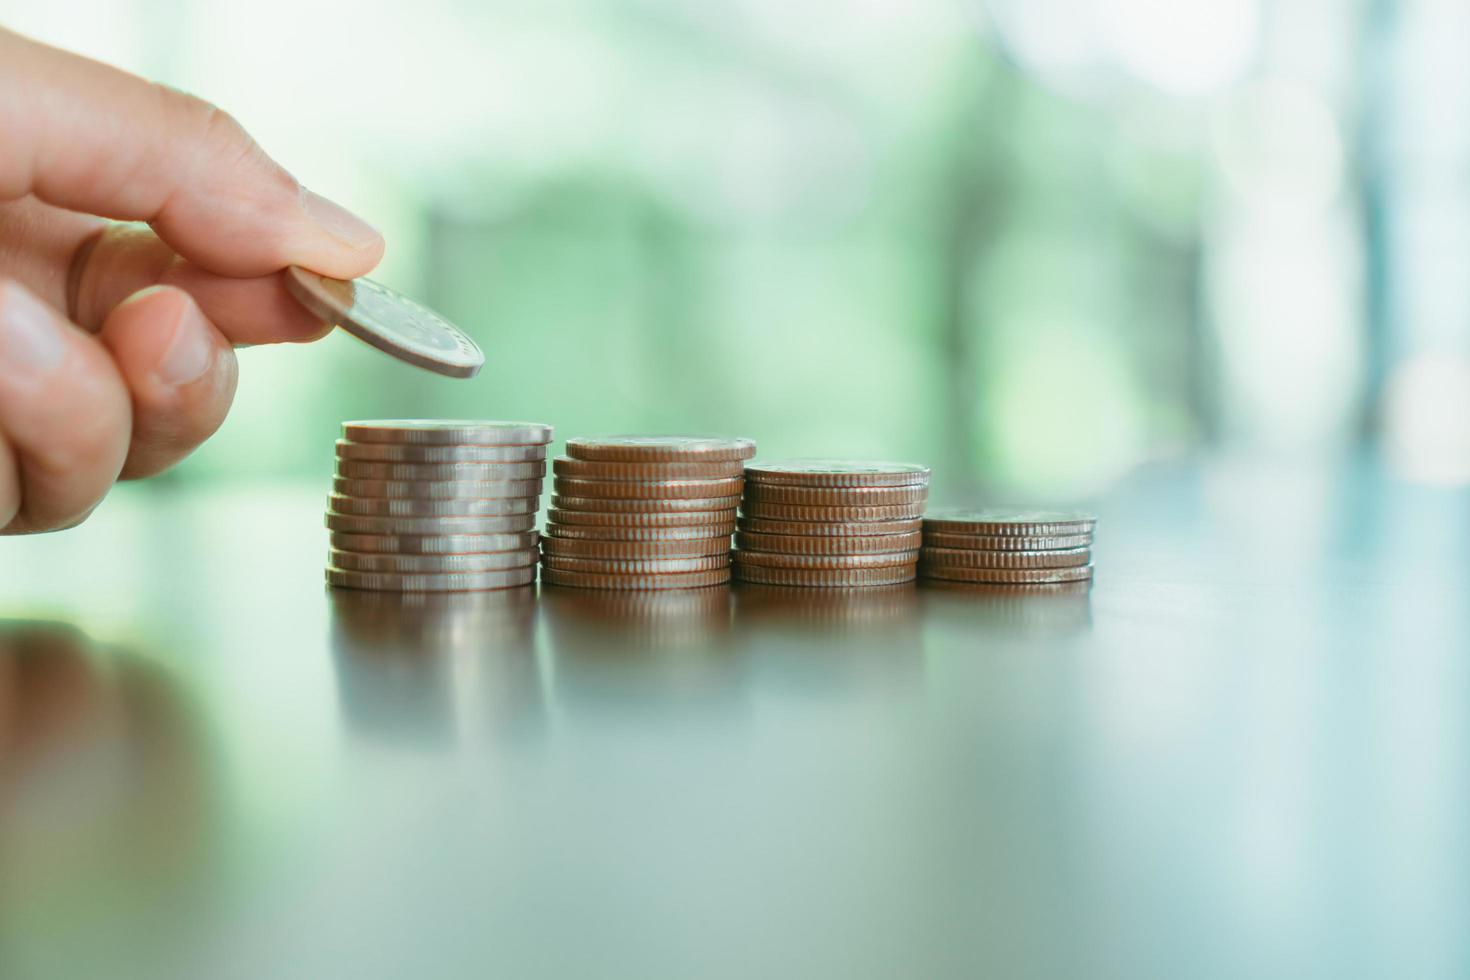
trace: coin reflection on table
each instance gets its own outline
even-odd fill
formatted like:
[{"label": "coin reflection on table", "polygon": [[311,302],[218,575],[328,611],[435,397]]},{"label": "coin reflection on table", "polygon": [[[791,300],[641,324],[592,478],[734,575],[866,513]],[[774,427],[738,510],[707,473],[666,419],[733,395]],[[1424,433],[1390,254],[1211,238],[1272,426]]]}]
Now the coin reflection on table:
[{"label": "coin reflection on table", "polygon": [[542,717],[534,644],[535,596],[531,589],[511,589],[486,592],[440,593],[406,593],[329,590],[332,647],[343,714],[350,727],[361,734],[420,745],[449,744],[475,733],[518,733],[539,728]]},{"label": "coin reflection on table", "polygon": [[[156,939],[161,950],[180,946],[175,915],[209,868],[217,799],[204,732],[181,694],[149,659],[134,652],[100,643],[68,623],[0,620],[0,890],[0,950],[14,950],[22,959],[0,955],[5,976],[107,975],[107,950],[75,939],[96,935],[88,930],[100,918],[141,943]],[[9,941],[20,935],[49,937],[46,943]]]},{"label": "coin reflection on table", "polygon": [[1084,581],[1044,585],[1004,585],[928,579],[922,582],[918,590],[926,608],[980,627],[1005,633],[1045,633],[1066,634],[1079,632],[1091,627],[1091,581]]},{"label": "coin reflection on table", "polygon": [[849,689],[871,683],[886,686],[896,677],[917,679],[923,671],[923,647],[918,597],[913,583],[852,589],[791,587],[742,583],[735,593],[735,623],[741,649],[759,674],[788,686],[812,690],[824,688]]},{"label": "coin reflection on table", "polygon": [[587,704],[615,711],[623,705],[697,707],[729,695],[734,688],[736,666],[730,655],[730,588],[720,587],[642,592],[636,591],[551,588],[542,591],[540,605],[554,670],[554,688],[563,705]]}]

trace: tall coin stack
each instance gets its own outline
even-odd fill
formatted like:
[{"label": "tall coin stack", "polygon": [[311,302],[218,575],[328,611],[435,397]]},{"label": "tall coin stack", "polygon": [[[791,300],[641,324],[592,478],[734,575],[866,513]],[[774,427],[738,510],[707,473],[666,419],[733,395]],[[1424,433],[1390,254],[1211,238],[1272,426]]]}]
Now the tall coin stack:
[{"label": "tall coin stack", "polygon": [[326,579],[330,585],[352,588],[411,592],[474,591],[527,585],[535,580],[538,535],[535,529],[545,471],[546,445],[554,434],[551,425],[517,422],[417,420],[347,421],[336,447],[336,474],[325,522],[331,533]]},{"label": "tall coin stack", "polygon": [[747,439],[694,436],[615,436],[569,438],[566,456],[554,460],[554,494],[542,544],[542,579],[545,584],[588,588],[634,590],[693,588],[724,584],[730,580],[729,543],[743,482],[744,461],[755,454],[755,443]]},{"label": "tall coin stack", "polygon": [[1013,511],[989,509],[944,511],[924,517],[920,571],[926,578],[950,581],[1021,586],[1048,586],[1089,582],[1093,575],[1091,550],[1096,515],[1073,511]]},{"label": "tall coin stack", "polygon": [[734,561],[738,581],[782,586],[847,587],[893,585],[914,580],[921,541],[921,519],[927,497],[930,469],[919,464],[801,459],[748,465]]}]

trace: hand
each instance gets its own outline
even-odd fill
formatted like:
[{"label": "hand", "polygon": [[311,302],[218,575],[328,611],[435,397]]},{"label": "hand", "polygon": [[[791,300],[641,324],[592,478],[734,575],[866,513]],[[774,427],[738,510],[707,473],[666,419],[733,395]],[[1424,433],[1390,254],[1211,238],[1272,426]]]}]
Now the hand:
[{"label": "hand", "polygon": [[357,277],[375,266],[384,251],[380,234],[349,212],[304,188],[260,149],[231,117],[201,100],[0,30],[0,532],[17,533],[64,528],[83,521],[117,479],[153,475],[183,458],[220,426],[234,394],[237,368],[232,345],[313,340],[327,330],[286,293],[279,271],[294,263],[339,279]]}]

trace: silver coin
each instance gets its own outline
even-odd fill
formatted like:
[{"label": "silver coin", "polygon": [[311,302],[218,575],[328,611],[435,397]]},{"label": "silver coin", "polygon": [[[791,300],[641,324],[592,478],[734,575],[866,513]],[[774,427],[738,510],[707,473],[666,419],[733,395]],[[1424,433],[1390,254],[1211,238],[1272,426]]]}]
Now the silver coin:
[{"label": "silver coin", "polygon": [[779,461],[746,463],[745,474],[750,481],[767,484],[820,487],[871,487],[927,484],[930,476],[930,467],[911,463],[825,459],[792,459]]},{"label": "silver coin", "polygon": [[496,498],[540,496],[541,480],[483,481],[393,481],[352,479],[338,476],[333,478],[333,492],[355,497],[389,499],[425,499]]},{"label": "silver coin", "polygon": [[1091,533],[1097,521],[1096,514],[1079,511],[989,509],[951,509],[927,513],[924,518],[924,532],[986,536],[1025,536],[1032,537],[1073,535]]},{"label": "silver coin", "polygon": [[336,455],[339,460],[352,460],[374,462],[442,464],[447,463],[500,463],[542,461],[546,456],[546,444],[481,446],[473,445],[454,445],[442,446],[381,443],[358,443],[339,439],[336,444]]},{"label": "silver coin", "polygon": [[405,362],[451,377],[468,378],[477,374],[484,362],[483,352],[470,337],[435,312],[370,279],[341,280],[324,277],[296,266],[286,269],[285,284],[292,296],[322,321],[338,326],[365,342]]},{"label": "silver coin", "polygon": [[436,592],[476,591],[520,586],[529,584],[536,579],[537,566],[531,566],[495,571],[467,573],[413,574],[362,572],[329,567],[325,570],[327,581],[331,586],[381,591]]},{"label": "silver coin", "polygon": [[539,539],[539,534],[532,532],[471,535],[374,535],[337,532],[331,532],[329,538],[331,547],[340,550],[369,553],[436,554],[479,553],[522,550],[535,547]]},{"label": "silver coin", "polygon": [[371,516],[414,517],[490,517],[535,514],[539,507],[540,496],[497,498],[421,499],[396,499],[361,497],[335,493],[329,496],[329,510],[342,514]]},{"label": "silver coin", "polygon": [[945,566],[980,568],[1066,568],[1087,565],[1091,560],[1091,549],[1086,546],[1065,549],[1030,551],[1020,550],[978,550],[931,547],[921,549],[920,559],[923,564],[936,567]]},{"label": "silver coin", "polygon": [[417,445],[471,445],[490,446],[544,444],[551,442],[554,428],[546,424],[515,421],[446,420],[428,419],[347,420],[343,425],[343,437],[350,441],[361,443],[383,443]]},{"label": "silver coin", "polygon": [[512,463],[403,463],[338,460],[336,467],[337,475],[357,479],[400,481],[495,481],[534,479],[544,475],[546,466],[545,461],[531,461]]},{"label": "silver coin", "polygon": [[529,566],[537,561],[538,553],[535,549],[482,553],[455,554],[404,555],[387,553],[361,553],[331,549],[329,553],[328,566],[348,571],[371,572],[384,572],[400,574],[433,574],[494,571]]},{"label": "silver coin", "polygon": [[532,513],[484,517],[404,517],[345,514],[328,511],[325,516],[325,526],[331,530],[352,533],[382,535],[418,535],[441,536],[446,535],[516,533],[534,530],[538,515]]}]

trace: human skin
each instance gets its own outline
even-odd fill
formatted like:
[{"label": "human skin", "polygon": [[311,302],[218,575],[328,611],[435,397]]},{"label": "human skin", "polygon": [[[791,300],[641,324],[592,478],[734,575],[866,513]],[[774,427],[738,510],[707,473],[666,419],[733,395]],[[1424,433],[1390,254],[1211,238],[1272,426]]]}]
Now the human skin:
[{"label": "human skin", "polygon": [[26,533],[71,527],[87,517],[117,480],[150,476],[178,462],[218,429],[228,411],[237,382],[236,346],[314,340],[328,330],[285,291],[280,270],[295,264],[341,279],[369,272],[383,256],[383,239],[367,222],[304,187],[261,149],[232,117],[205,101],[0,29],[0,534]]}]

